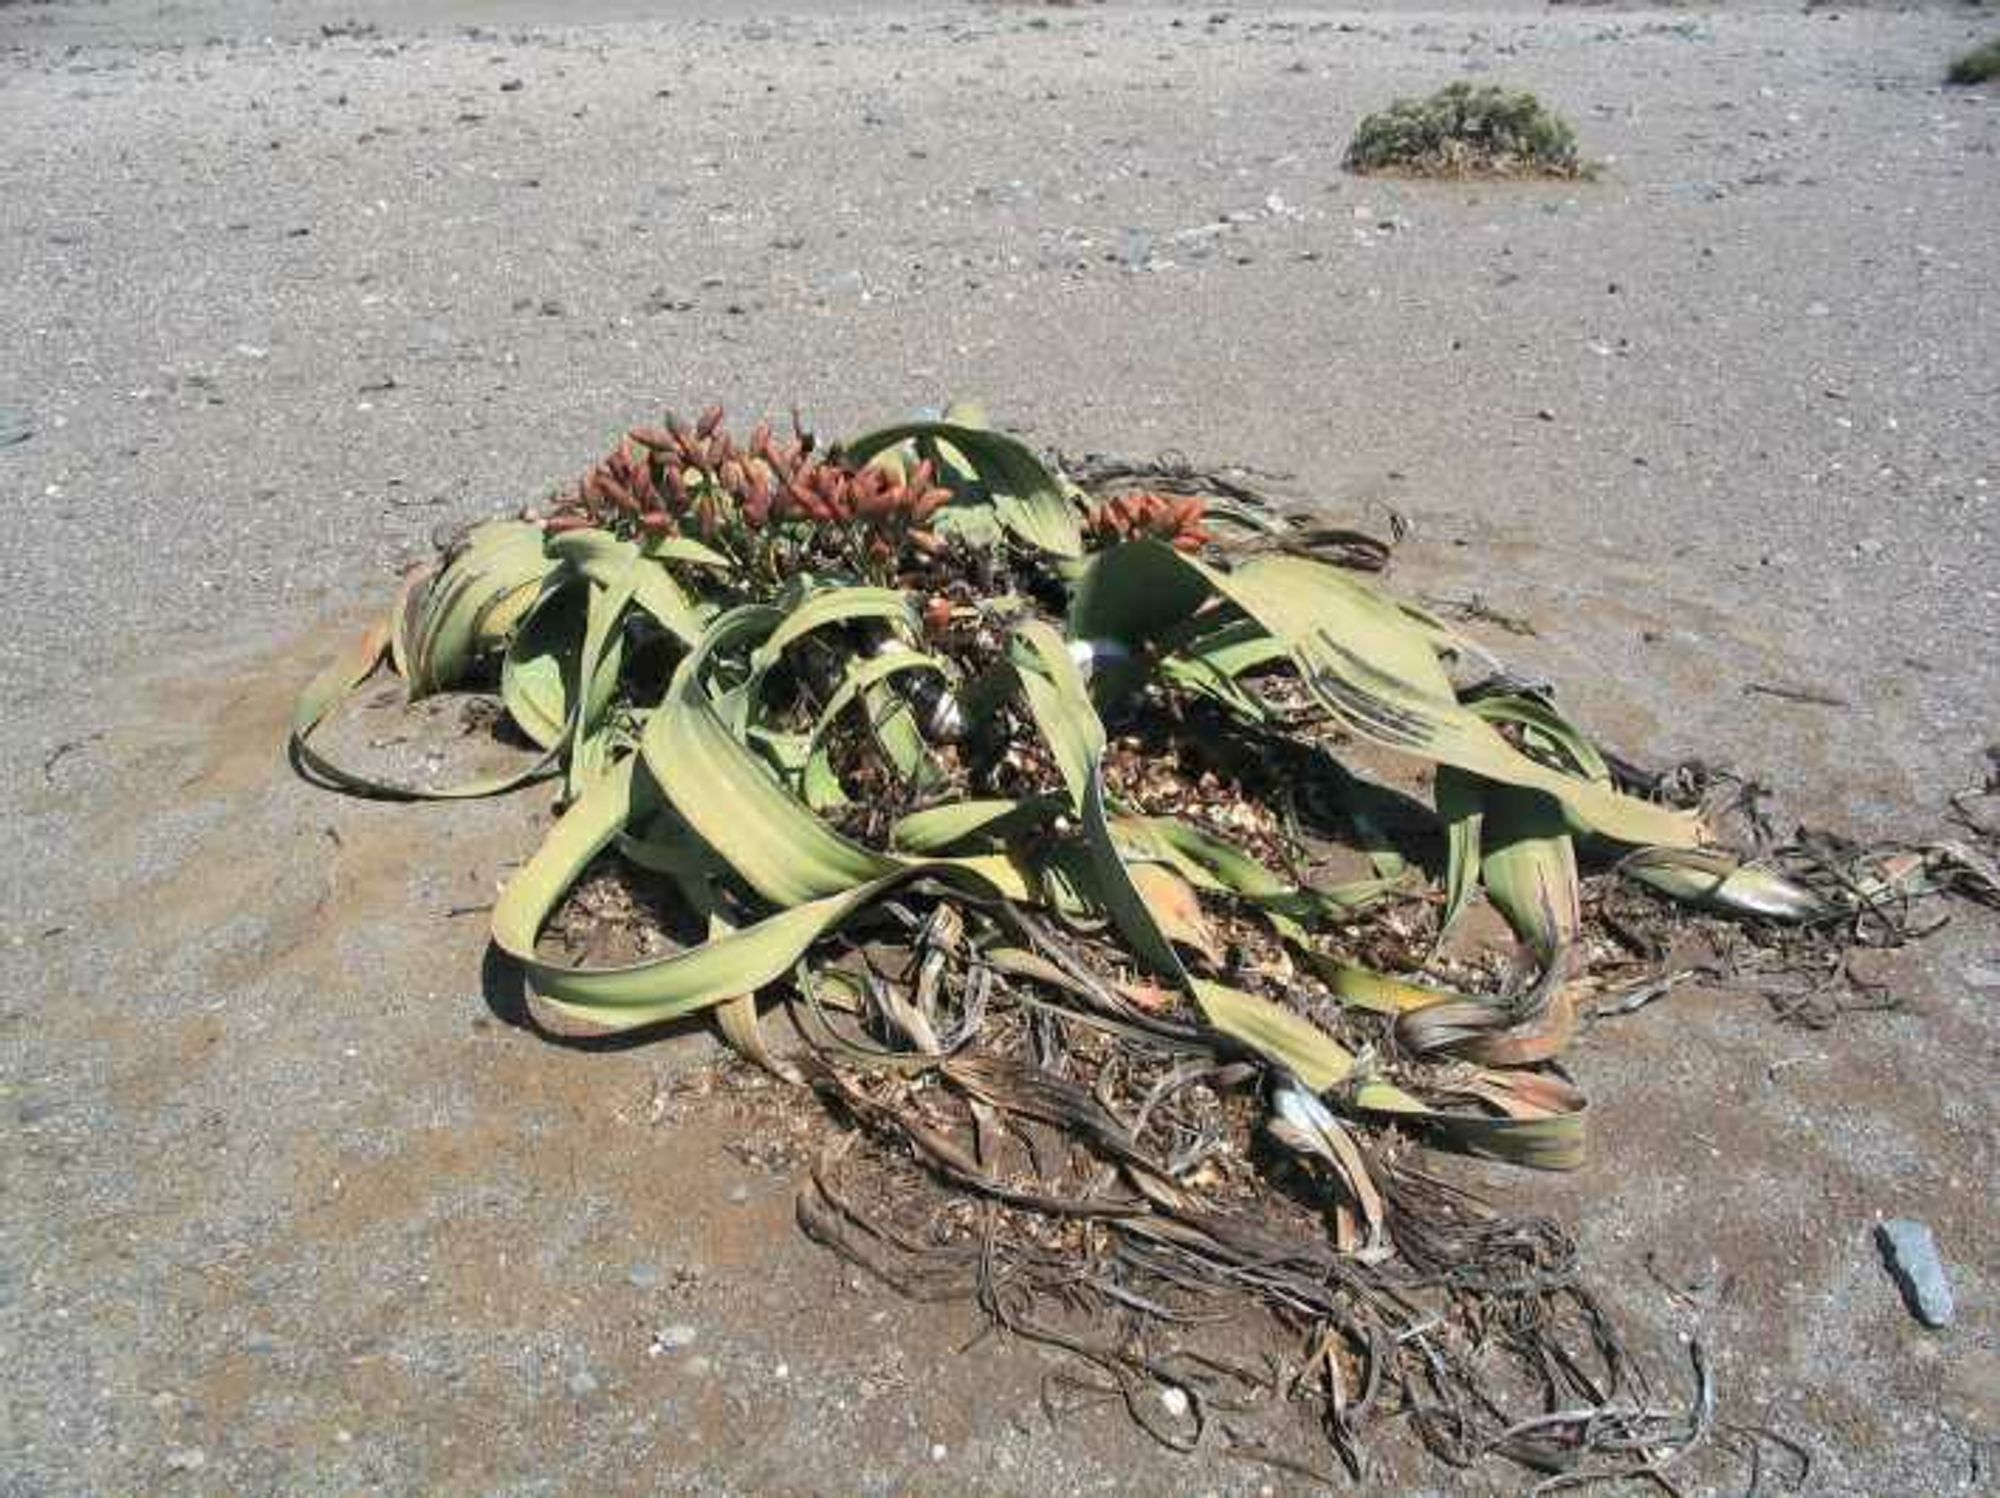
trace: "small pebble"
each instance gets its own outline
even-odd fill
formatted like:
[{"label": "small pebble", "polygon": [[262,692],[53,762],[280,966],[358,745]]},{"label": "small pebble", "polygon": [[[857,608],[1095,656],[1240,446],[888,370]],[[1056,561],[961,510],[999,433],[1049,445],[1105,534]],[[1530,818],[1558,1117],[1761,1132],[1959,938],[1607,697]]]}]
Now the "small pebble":
[{"label": "small pebble", "polygon": [[1926,1224],[1910,1219],[1892,1219],[1879,1224],[1877,1234],[1887,1266],[1897,1282],[1910,1311],[1927,1327],[1940,1328],[1950,1324],[1956,1311],[1953,1297],[1933,1234]]},{"label": "small pebble", "polygon": [[658,1288],[664,1281],[664,1273],[658,1265],[648,1262],[640,1262],[632,1265],[627,1274],[628,1282],[636,1288],[647,1290]]},{"label": "small pebble", "polygon": [[727,1193],[727,1199],[730,1203],[740,1205],[747,1203],[750,1199],[750,1190],[748,1186],[740,1183],[730,1187]]},{"label": "small pebble", "polygon": [[598,1381],[589,1371],[579,1371],[568,1379],[568,1389],[575,1398],[584,1398],[596,1392],[600,1386]]},{"label": "small pebble", "polygon": [[165,1465],[169,1471],[192,1473],[200,1471],[205,1467],[207,1459],[205,1452],[198,1448],[178,1448],[168,1453],[165,1460]]},{"label": "small pebble", "polygon": [[948,1454],[948,1448],[943,1443],[933,1444],[930,1450],[930,1455],[933,1462],[941,1462],[945,1460]]},{"label": "small pebble", "polygon": [[693,1345],[697,1338],[697,1329],[692,1325],[681,1323],[663,1328],[655,1334],[652,1346],[655,1353],[679,1351]]},{"label": "small pebble", "polygon": [[1178,1420],[1186,1417],[1190,1409],[1190,1399],[1186,1391],[1178,1387],[1169,1386],[1160,1391],[1160,1401],[1170,1416]]},{"label": "small pebble", "polygon": [[691,1378],[703,1378],[709,1375],[713,1366],[711,1359],[703,1355],[697,1355],[687,1359],[681,1366],[684,1373]]}]

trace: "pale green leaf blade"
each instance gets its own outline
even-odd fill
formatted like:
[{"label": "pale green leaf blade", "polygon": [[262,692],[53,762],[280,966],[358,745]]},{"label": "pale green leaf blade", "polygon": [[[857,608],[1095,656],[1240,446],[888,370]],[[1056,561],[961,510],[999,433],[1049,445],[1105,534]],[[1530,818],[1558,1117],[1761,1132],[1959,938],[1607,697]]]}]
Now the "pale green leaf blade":
[{"label": "pale green leaf blade", "polygon": [[682,817],[761,896],[781,906],[809,901],[889,875],[898,864],[839,835],[794,798],[754,752],[728,729],[711,702],[700,678],[708,657],[716,651],[770,637],[782,620],[777,610],[745,606],[718,618],[703,642],[678,665],[665,700],[646,722],[640,749],[656,781]]},{"label": "pale green leaf blade", "polygon": [[1562,807],[1554,798],[1532,790],[1494,784],[1484,785],[1480,872],[1490,898],[1518,936],[1546,965],[1578,940],[1581,922],[1578,868]]}]

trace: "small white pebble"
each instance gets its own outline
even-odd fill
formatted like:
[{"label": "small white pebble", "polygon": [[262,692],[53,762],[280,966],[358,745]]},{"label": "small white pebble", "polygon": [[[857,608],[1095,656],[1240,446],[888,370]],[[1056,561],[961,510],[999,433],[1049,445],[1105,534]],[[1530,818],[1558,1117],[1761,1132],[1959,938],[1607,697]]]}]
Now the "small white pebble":
[{"label": "small white pebble", "polygon": [[941,1462],[945,1460],[948,1454],[948,1448],[942,1443],[932,1445],[930,1451],[931,1459],[935,1462]]},{"label": "small white pebble", "polygon": [[692,1345],[698,1338],[697,1328],[689,1324],[679,1323],[664,1328],[656,1332],[649,1350],[655,1357],[662,1353],[682,1350]]}]

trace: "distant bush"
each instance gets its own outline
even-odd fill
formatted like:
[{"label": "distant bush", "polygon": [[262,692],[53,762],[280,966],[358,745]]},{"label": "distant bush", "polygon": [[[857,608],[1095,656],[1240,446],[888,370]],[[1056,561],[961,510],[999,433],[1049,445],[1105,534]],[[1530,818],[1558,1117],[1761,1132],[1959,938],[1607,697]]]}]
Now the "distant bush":
[{"label": "distant bush", "polygon": [[1367,116],[1357,128],[1346,157],[1348,168],[1360,173],[1398,172],[1442,176],[1588,176],[1592,168],[1579,156],[1574,128],[1530,93],[1457,82],[1424,99],[1397,99],[1388,110]]},{"label": "distant bush", "polygon": [[1947,76],[1950,83],[1960,85],[1976,84],[2000,77],[2000,37],[1961,56],[1953,62]]}]

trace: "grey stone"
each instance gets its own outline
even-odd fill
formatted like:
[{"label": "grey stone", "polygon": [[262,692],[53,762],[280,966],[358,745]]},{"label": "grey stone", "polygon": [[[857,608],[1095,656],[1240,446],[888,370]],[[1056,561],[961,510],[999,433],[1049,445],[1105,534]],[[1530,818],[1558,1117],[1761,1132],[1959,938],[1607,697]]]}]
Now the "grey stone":
[{"label": "grey stone", "polygon": [[1927,1225],[1914,1219],[1889,1219],[1878,1226],[1877,1235],[1887,1268],[1896,1280],[1911,1313],[1928,1327],[1940,1328],[1951,1324],[1955,1313],[1954,1300],[1933,1233]]}]

